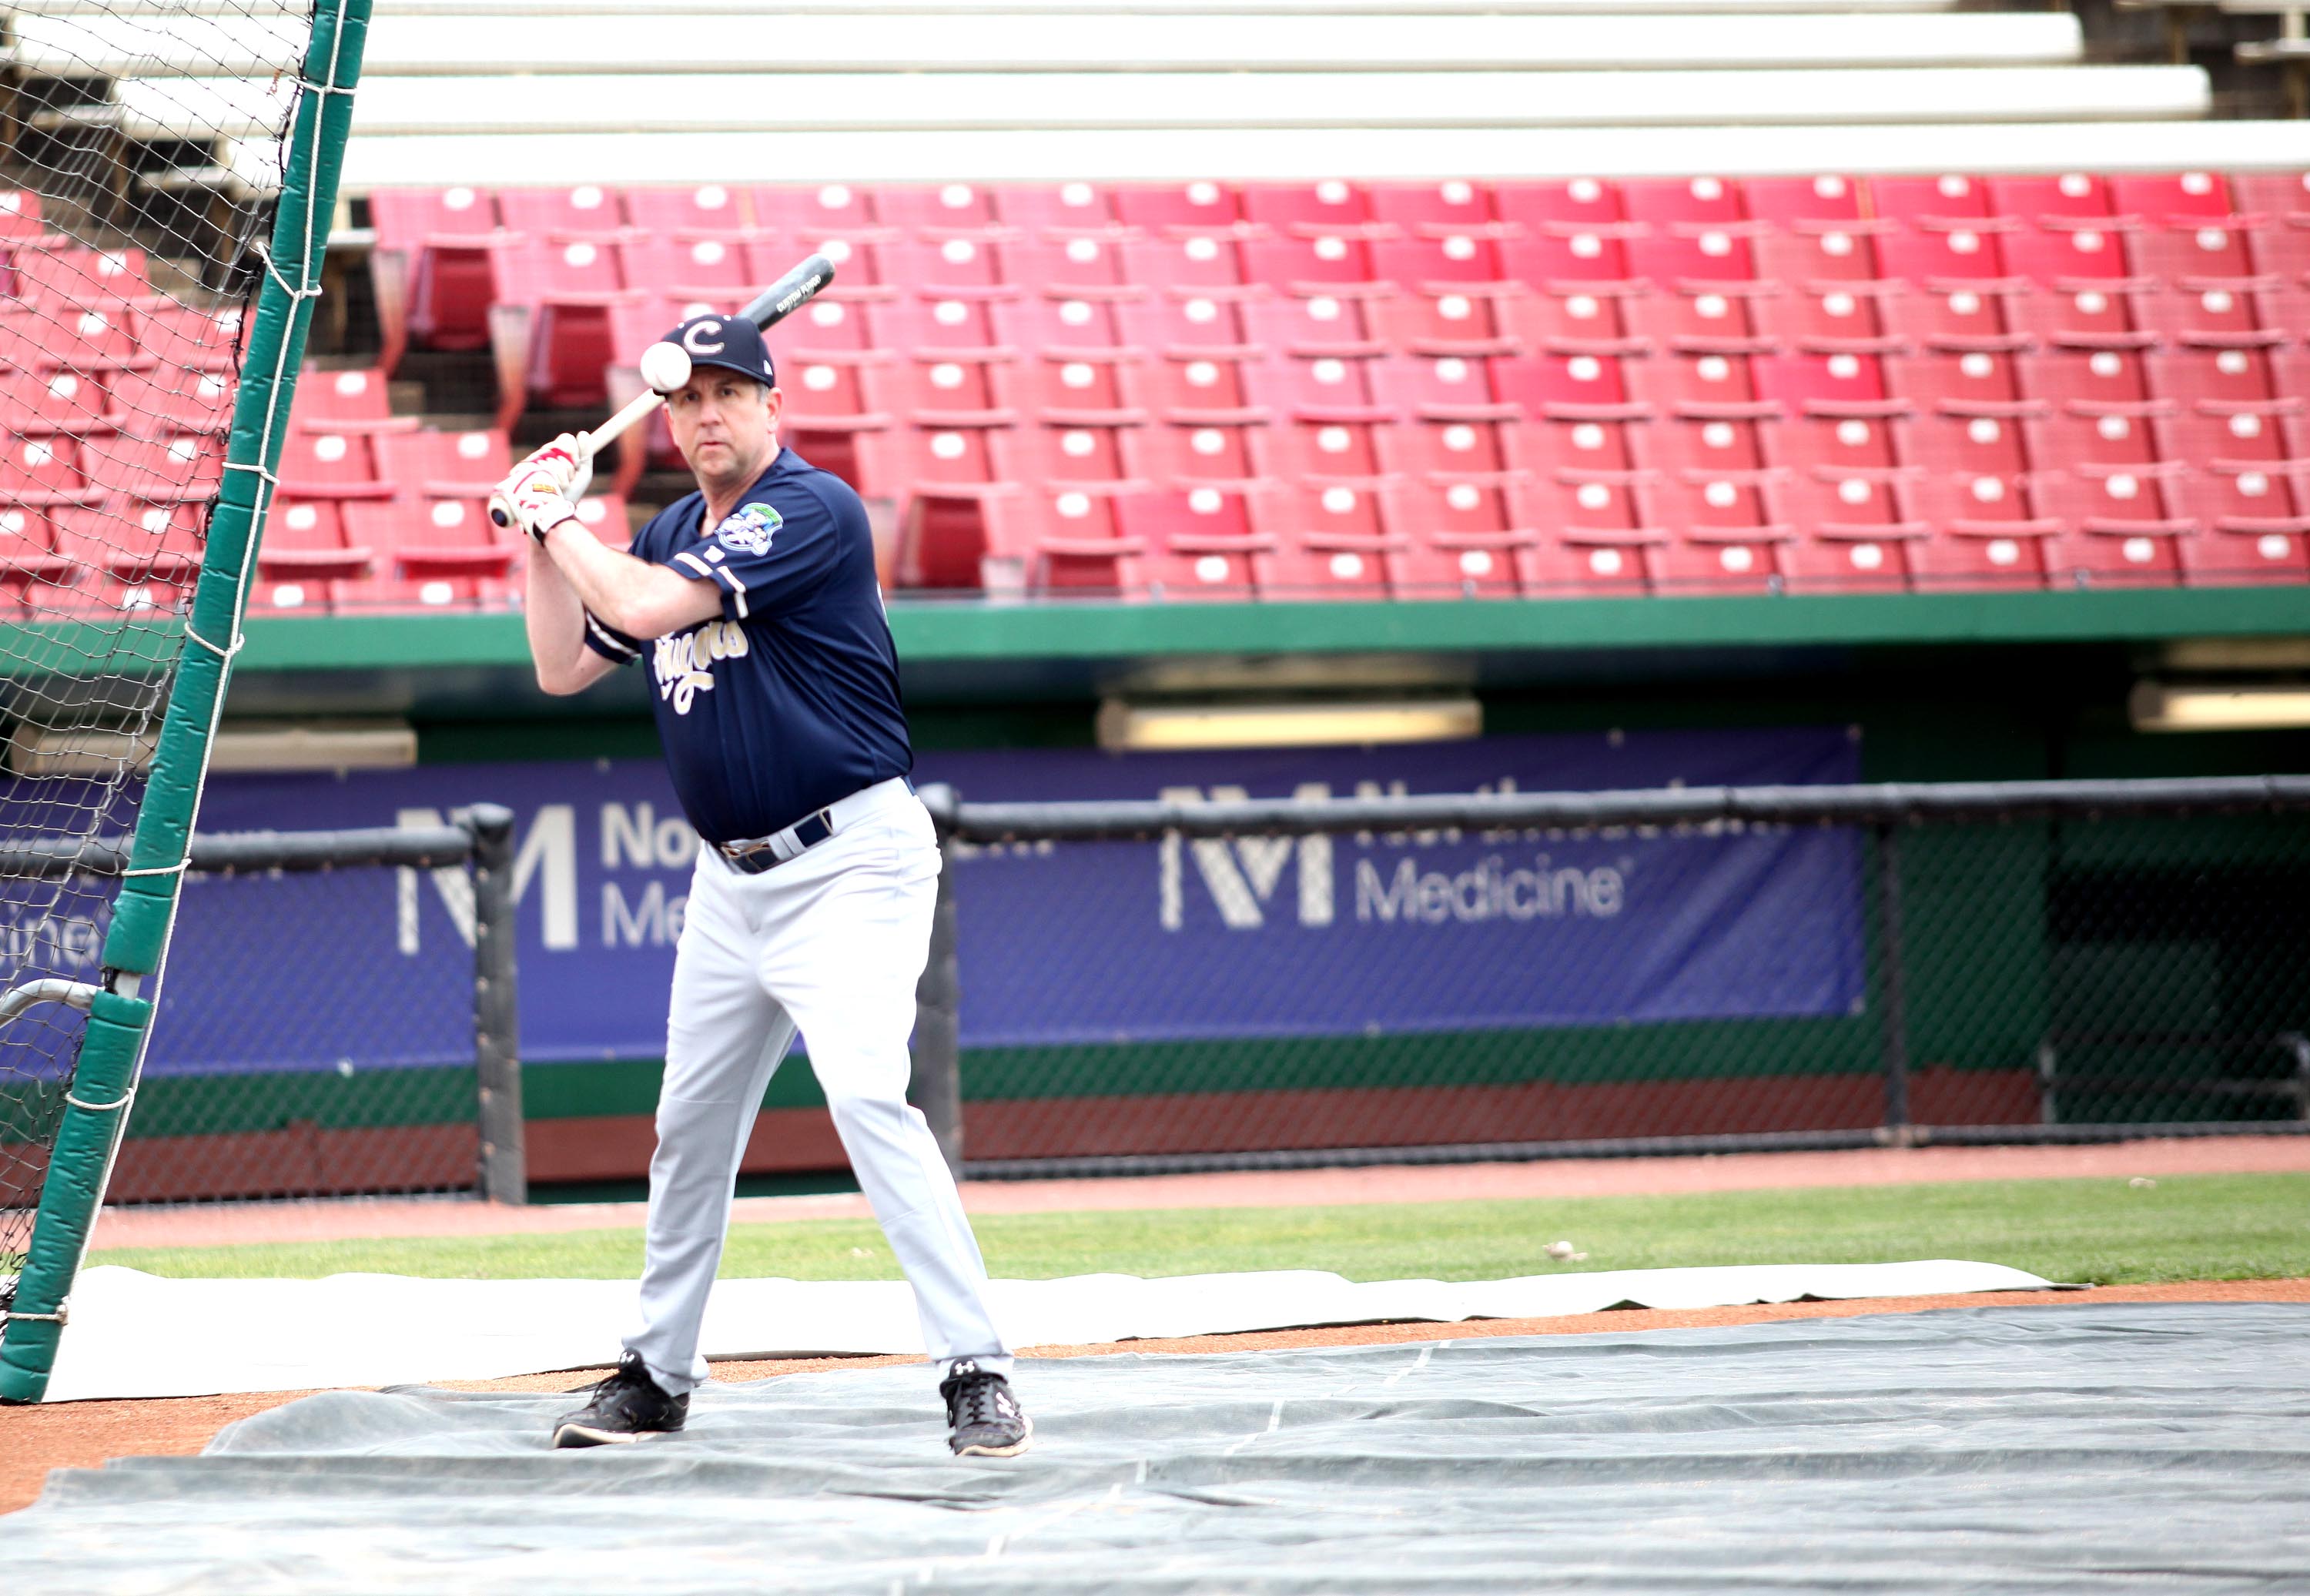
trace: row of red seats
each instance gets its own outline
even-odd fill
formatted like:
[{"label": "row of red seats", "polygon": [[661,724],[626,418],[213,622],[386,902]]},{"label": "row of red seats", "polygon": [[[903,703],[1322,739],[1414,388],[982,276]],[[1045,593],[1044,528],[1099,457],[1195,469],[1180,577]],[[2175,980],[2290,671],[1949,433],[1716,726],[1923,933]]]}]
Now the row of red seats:
[{"label": "row of red seats", "polygon": [[[2215,532],[2166,502],[2179,484],[2117,474],[1995,484],[2025,513],[2009,520],[1950,521],[1941,530],[1901,517],[1906,485],[1866,482],[1880,524],[1816,524],[1806,531],[1773,520],[1771,489],[1730,485],[1721,504],[1698,484],[1686,512],[1725,517],[1672,534],[1647,523],[1637,485],[1402,484],[1368,491],[1343,484],[1235,490],[1212,484],[1171,492],[1021,488],[961,499],[922,499],[905,531],[913,553],[975,534],[983,551],[972,584],[997,591],[1097,592],[1165,599],[1485,597],[1698,593],[1828,592],[2303,582],[2310,577],[2300,517],[2254,532]],[[1603,516],[1616,500],[1632,526],[1574,525],[1567,512]],[[1837,510],[1865,518],[1871,505],[1839,502]]]},{"label": "row of red seats", "polygon": [[611,189],[589,183],[566,188],[377,189],[369,199],[379,246],[402,248],[434,237],[473,237],[506,230],[569,237],[612,238],[632,228],[657,234],[727,237],[769,231],[799,239],[983,231],[1229,231],[1255,226],[1280,232],[1349,232],[1382,227],[1420,234],[1480,233],[1509,226],[1536,231],[1637,223],[1664,228],[1764,222],[1788,228],[1921,219],[2123,217],[2158,224],[2183,218],[2310,214],[2310,184],[2301,173],[2197,173],[1859,178],[1842,175],[1736,179],[1712,177],[1507,181],[1099,184],[760,185]]},{"label": "row of red seats", "polygon": [[[521,544],[490,525],[478,499],[345,500],[283,499],[276,500],[267,524],[248,606],[254,614],[399,609],[505,607],[513,603]],[[0,613],[16,620],[178,607],[199,571],[207,506],[203,502],[161,503],[124,499],[101,506],[9,502],[0,495]],[[580,518],[607,542],[622,547],[629,534],[623,501],[595,495],[579,504]]]}]

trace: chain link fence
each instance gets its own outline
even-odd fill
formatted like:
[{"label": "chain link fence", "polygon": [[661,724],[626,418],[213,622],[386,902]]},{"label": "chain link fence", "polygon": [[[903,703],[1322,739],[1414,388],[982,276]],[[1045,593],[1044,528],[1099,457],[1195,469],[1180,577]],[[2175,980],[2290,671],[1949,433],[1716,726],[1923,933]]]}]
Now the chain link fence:
[{"label": "chain link fence", "polygon": [[[481,811],[465,827],[203,837],[195,841],[157,1020],[108,1188],[108,1201],[137,1202],[483,1190],[517,1201],[523,1193],[510,948],[509,814]],[[9,1022],[11,1047],[0,1080],[0,1213],[26,1236],[66,1092],[82,1013],[66,1000],[33,1005]],[[34,842],[0,849],[1,889],[48,904],[58,877],[80,915],[44,944],[85,956],[17,962],[13,988],[51,974],[91,982],[120,850],[103,842],[66,854]],[[391,980],[366,966],[346,928],[362,921],[412,924],[421,896],[446,889],[465,906],[469,937],[403,937]]]},{"label": "chain link fence", "polygon": [[1672,789],[1650,792],[1217,802],[968,803],[928,789],[948,840],[947,897],[922,993],[916,1097],[969,1175],[994,1177],[1461,1158],[2310,1130],[2310,777],[2232,780]]}]

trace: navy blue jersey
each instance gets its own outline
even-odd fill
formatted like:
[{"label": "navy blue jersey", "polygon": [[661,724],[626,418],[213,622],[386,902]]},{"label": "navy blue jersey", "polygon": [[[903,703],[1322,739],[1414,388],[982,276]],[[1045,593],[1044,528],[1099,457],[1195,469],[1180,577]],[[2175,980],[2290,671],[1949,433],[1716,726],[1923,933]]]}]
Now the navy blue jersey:
[{"label": "navy blue jersey", "polygon": [[899,695],[895,653],[877,581],[873,545],[864,506],[847,484],[784,448],[719,527],[703,529],[704,496],[691,492],[651,518],[630,545],[633,556],[720,586],[723,618],[643,644],[587,615],[586,644],[619,664],[646,658],[654,681],[656,717],[675,789],[693,827],[712,843],[768,836],[864,787],[909,773],[913,760]]}]

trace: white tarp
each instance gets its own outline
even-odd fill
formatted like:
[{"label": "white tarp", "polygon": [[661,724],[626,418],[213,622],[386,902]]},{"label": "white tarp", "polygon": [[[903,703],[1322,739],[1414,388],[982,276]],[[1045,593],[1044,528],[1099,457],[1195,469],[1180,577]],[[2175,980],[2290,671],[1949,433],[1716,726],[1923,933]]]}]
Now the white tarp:
[{"label": "white tarp", "polygon": [[[74,1291],[48,1401],[156,1397],[480,1379],[609,1364],[634,1315],[636,1291],[630,1280],[469,1280],[349,1274],[317,1279],[165,1279],[109,1265],[84,1271]],[[995,1314],[1014,1346],[1077,1344],[1359,1323],[1540,1317],[1589,1313],[1624,1305],[1663,1308],[2039,1288],[2049,1282],[2014,1269],[1976,1262],[1932,1261],[1856,1265],[1778,1265],[1566,1273],[1484,1282],[1351,1282],[1326,1271],[1282,1271],[1144,1279],[1114,1274],[994,1282]],[[911,1293],[902,1282],[810,1282],[754,1278],[718,1282],[704,1324],[704,1349],[716,1358],[923,1352]]]}]

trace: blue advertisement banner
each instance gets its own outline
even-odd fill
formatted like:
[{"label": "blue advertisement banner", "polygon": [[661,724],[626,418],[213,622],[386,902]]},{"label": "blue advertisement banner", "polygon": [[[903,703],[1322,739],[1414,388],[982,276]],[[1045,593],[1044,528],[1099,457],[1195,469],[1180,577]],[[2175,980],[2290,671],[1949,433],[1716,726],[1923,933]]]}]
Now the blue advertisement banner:
[{"label": "blue advertisement banner", "polygon": [[[1864,988],[1861,839],[1839,830],[1715,828],[1563,836],[1533,832],[1191,839],[965,850],[957,865],[964,1045],[971,1046],[1590,1025],[1854,1012]],[[386,772],[212,778],[202,815],[205,832],[439,823],[455,806],[487,799],[515,810],[524,1055],[540,1061],[657,1056],[696,841],[656,759],[423,767]],[[470,889],[460,872],[358,871],[265,881],[189,880],[149,1067],[154,1073],[411,1065],[469,1058]],[[1524,735],[1395,748],[1122,755],[1075,749],[925,754],[916,775],[982,799],[1177,798],[1594,789],[1857,780],[1858,744],[1844,728]],[[102,927],[82,909],[83,924],[39,912],[37,934],[59,975],[89,976]]]}]

